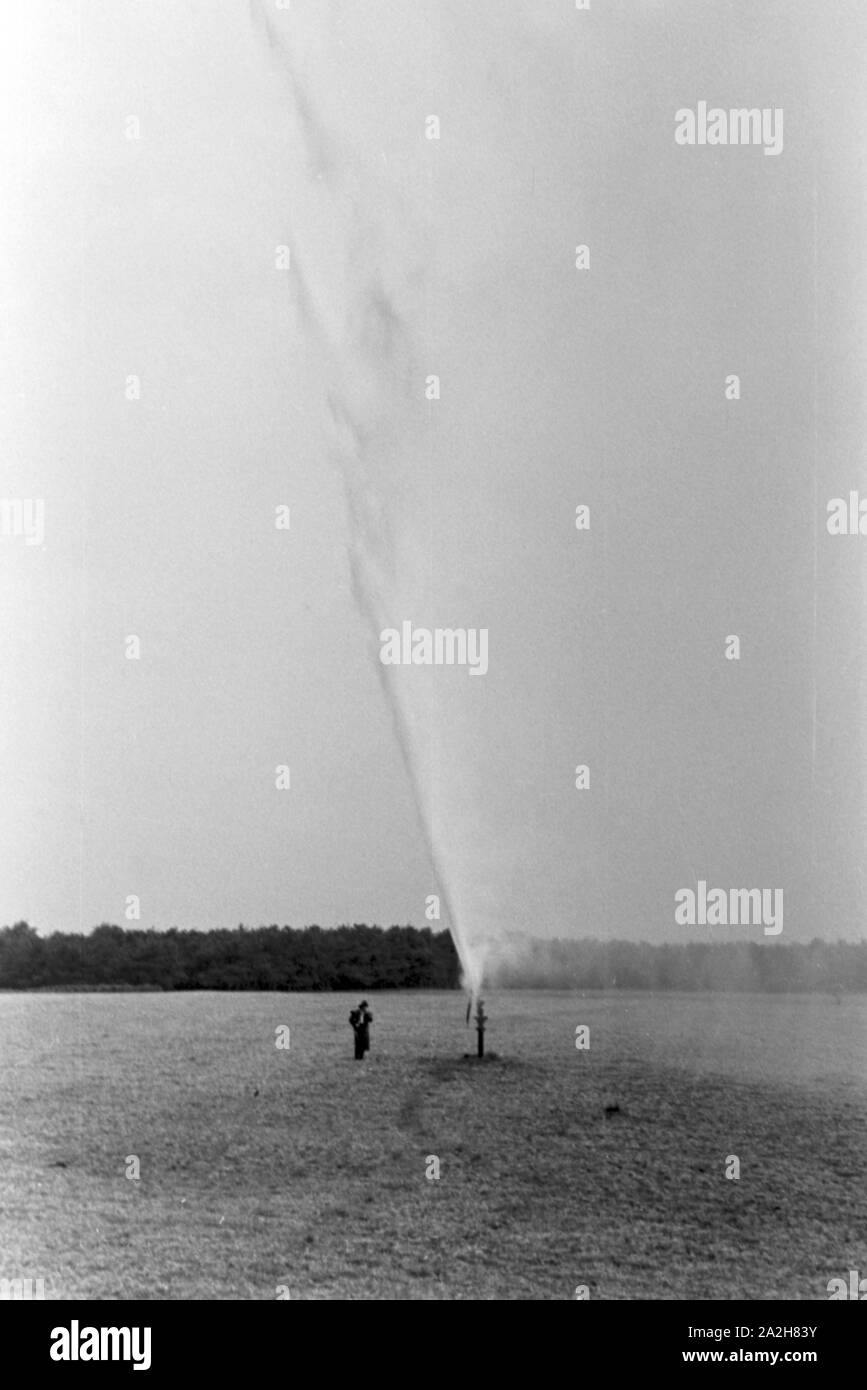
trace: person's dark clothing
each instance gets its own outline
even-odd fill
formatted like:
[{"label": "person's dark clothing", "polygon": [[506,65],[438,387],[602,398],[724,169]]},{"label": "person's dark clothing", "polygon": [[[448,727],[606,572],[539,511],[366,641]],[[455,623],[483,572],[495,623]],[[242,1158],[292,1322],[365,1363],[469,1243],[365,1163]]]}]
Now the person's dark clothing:
[{"label": "person's dark clothing", "polygon": [[372,1013],[366,1008],[359,1008],[352,1011],[349,1017],[350,1023],[354,1031],[355,1059],[363,1059],[366,1052],[370,1047],[370,1039],[369,1026],[373,1019]]}]

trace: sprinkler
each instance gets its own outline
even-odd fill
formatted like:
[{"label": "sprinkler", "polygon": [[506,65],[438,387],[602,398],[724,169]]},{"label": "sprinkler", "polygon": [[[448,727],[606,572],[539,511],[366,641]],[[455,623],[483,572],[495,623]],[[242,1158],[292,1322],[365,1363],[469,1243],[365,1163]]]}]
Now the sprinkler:
[{"label": "sprinkler", "polygon": [[477,1056],[481,1059],[484,1055],[484,1034],[487,1017],[484,1011],[484,1005],[482,999],[478,998],[477,1007],[474,1019],[477,1032]]}]

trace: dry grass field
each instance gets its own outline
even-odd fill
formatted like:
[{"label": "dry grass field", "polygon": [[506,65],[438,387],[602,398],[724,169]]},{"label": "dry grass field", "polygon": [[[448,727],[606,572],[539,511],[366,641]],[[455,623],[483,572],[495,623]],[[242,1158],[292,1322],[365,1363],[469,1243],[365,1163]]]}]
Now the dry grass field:
[{"label": "dry grass field", "polygon": [[[355,996],[266,994],[0,994],[0,1277],[45,1278],[47,1298],[275,1299],[281,1286],[292,1299],[571,1299],[581,1283],[598,1299],[826,1299],[828,1278],[867,1267],[867,999],[811,996],[579,995],[551,992],[506,992],[488,995],[490,1060],[464,1060],[474,1046],[460,994],[371,994],[373,1049],[364,1063],[354,1062],[347,1016]],[[590,1027],[589,1050],[574,1047],[577,1024]],[[740,1179],[724,1177],[729,1154],[740,1159]],[[289,1026],[289,1049],[275,1045],[282,1026]],[[139,1179],[125,1176],[133,1156],[140,1161]]]}]

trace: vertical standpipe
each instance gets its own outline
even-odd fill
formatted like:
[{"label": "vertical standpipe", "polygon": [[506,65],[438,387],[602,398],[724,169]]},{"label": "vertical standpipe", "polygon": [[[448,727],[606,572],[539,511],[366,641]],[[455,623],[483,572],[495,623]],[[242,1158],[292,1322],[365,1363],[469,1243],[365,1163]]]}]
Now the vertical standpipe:
[{"label": "vertical standpipe", "polygon": [[474,1020],[477,1032],[477,1056],[481,1059],[484,1055],[484,1034],[487,1017],[485,1014],[483,1001],[479,998],[476,1012]]}]

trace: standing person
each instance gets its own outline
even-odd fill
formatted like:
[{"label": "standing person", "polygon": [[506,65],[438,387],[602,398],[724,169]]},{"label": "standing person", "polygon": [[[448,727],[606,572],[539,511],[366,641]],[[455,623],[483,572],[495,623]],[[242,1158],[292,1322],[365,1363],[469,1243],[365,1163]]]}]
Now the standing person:
[{"label": "standing person", "polygon": [[363,1059],[366,1051],[370,1048],[369,1024],[374,1020],[372,1014],[369,1010],[366,1000],[350,1013],[349,1021],[354,1030],[355,1052],[355,1060]]}]

